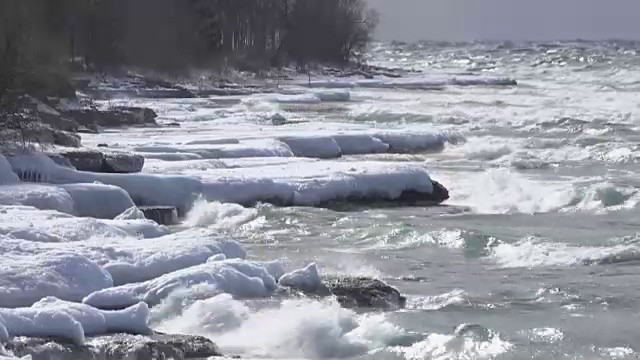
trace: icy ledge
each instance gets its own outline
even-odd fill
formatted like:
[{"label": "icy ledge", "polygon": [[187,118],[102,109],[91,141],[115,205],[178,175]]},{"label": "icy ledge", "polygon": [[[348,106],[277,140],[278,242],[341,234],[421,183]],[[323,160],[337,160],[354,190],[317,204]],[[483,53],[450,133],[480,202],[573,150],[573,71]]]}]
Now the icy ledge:
[{"label": "icy ledge", "polygon": [[[59,166],[45,156],[31,155],[9,158],[13,171],[19,173],[30,171],[42,174],[41,179],[49,184],[99,183],[113,186],[123,189],[137,206],[173,206],[183,213],[189,210],[197,197],[201,196],[208,201],[230,202],[251,206],[258,202],[265,202],[283,206],[329,206],[335,202],[359,203],[364,204],[379,201],[398,201],[401,205],[414,203],[422,205],[438,204],[448,199],[448,191],[441,185],[432,181],[426,169],[417,165],[393,164],[383,162],[363,161],[356,164],[338,161],[318,163],[290,163],[238,169],[207,169],[203,171],[183,169],[192,176],[151,174],[106,174],[83,172]],[[89,190],[85,187],[77,191],[67,186],[66,191],[78,198]],[[130,206],[125,199],[121,203],[120,211]]]}]

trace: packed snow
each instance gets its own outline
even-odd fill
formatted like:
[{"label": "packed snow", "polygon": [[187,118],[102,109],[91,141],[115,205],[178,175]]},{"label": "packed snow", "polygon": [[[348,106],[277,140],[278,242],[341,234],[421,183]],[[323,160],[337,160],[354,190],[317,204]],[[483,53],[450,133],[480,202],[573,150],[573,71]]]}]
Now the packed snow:
[{"label": "packed snow", "polygon": [[0,309],[0,326],[6,334],[7,338],[20,336],[35,337],[55,337],[68,340],[78,345],[84,345],[86,336],[99,335],[110,333],[123,332],[134,334],[149,334],[151,331],[148,325],[149,319],[149,307],[143,303],[139,303],[125,309],[117,311],[110,311],[100,310],[80,303],[63,301],[54,297],[45,297],[28,308]]}]

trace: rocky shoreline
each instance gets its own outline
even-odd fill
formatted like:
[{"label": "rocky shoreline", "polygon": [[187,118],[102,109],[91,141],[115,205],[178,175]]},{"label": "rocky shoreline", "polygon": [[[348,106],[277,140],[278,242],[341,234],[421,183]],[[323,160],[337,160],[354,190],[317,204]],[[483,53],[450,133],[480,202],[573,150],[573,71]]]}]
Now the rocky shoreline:
[{"label": "rocky shoreline", "polygon": [[[0,356],[2,356],[2,345],[7,353],[17,357],[30,356],[32,360],[116,360],[130,358],[141,360],[170,359],[200,359],[226,356],[213,341],[203,336],[172,334],[154,332],[150,334],[139,334],[117,333],[87,337],[84,344],[76,344],[65,339],[17,336],[0,344]],[[389,310],[405,308],[406,299],[398,290],[378,279],[363,277],[331,276],[323,276],[321,286],[311,288],[297,288],[280,285],[276,295],[283,297],[302,296],[320,298],[333,297],[342,307],[375,310]]]}]

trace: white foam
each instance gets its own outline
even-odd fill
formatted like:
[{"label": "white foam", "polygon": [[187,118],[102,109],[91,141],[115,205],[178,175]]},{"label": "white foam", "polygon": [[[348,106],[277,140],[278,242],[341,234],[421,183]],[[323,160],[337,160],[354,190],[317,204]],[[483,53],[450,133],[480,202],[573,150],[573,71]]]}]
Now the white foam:
[{"label": "white foam", "polygon": [[527,268],[536,267],[585,265],[603,262],[620,262],[636,260],[640,257],[640,248],[635,244],[623,244],[605,247],[581,246],[546,241],[534,238],[527,238],[514,244],[502,243],[492,248],[490,257],[501,267],[508,268],[515,268],[522,267]]},{"label": "white foam", "polygon": [[0,324],[4,326],[9,336],[52,337],[67,339],[79,345],[84,345],[85,337],[112,333],[123,332],[135,334],[148,334],[152,331],[148,328],[149,310],[146,304],[140,303],[126,309],[118,311],[102,311],[82,304],[63,301],[53,297],[46,297],[28,308],[4,309],[0,308]]},{"label": "white foam", "polygon": [[507,352],[513,348],[513,344],[501,339],[496,334],[487,339],[478,339],[468,336],[437,334],[431,334],[424,340],[408,347],[396,347],[395,350],[409,360],[418,360],[431,358],[438,359],[456,359],[460,358],[467,359],[489,360]]},{"label": "white foam", "polygon": [[556,211],[571,203],[575,197],[575,191],[572,184],[535,180],[515,171],[505,168],[491,169],[484,172],[469,172],[464,178],[457,175],[450,177],[449,173],[440,173],[438,179],[451,188],[455,188],[448,203],[454,205],[468,206],[473,208],[475,212],[487,214],[522,213],[535,213]]},{"label": "white foam", "polygon": [[290,358],[344,358],[367,354],[371,350],[383,347],[405,335],[402,330],[388,321],[383,314],[367,315],[358,316],[355,312],[340,307],[336,302],[330,301],[320,302],[308,300],[285,300],[276,307],[252,311],[241,302],[225,294],[213,298],[197,301],[187,308],[181,315],[160,324],[159,328],[165,331],[195,334],[205,334],[214,340],[226,353],[242,353],[243,357]]},{"label": "white foam", "polygon": [[222,229],[233,229],[238,227],[243,224],[255,219],[258,215],[258,210],[254,208],[245,208],[239,205],[235,204],[215,202],[208,202],[203,199],[198,199],[192,208],[185,218],[185,224],[194,227],[204,227]]}]

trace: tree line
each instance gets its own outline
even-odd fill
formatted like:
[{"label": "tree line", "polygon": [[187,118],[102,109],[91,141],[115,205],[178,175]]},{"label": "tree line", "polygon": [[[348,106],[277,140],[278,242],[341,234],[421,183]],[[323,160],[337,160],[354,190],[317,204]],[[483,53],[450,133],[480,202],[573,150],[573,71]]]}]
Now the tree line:
[{"label": "tree line", "polygon": [[134,66],[162,70],[215,66],[222,62],[246,59],[263,67],[290,64],[304,65],[309,62],[344,63],[351,61],[367,46],[377,22],[377,15],[367,7],[364,0],[21,0],[0,0],[0,55],[8,61],[17,60],[50,65],[62,62],[80,63],[96,69],[106,70],[123,66]]}]

